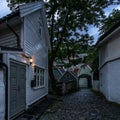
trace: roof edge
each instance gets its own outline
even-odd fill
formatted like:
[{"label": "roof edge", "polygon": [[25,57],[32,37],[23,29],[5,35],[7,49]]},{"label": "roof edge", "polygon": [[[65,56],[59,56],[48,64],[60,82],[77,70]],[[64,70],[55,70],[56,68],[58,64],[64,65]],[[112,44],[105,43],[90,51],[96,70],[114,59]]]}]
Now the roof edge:
[{"label": "roof edge", "polygon": [[98,45],[101,44],[106,37],[111,34],[118,28],[120,27],[120,20],[119,22],[114,25],[114,26],[101,36],[99,37],[97,42],[96,45],[96,46],[100,46]]},{"label": "roof edge", "polygon": [[44,4],[44,2],[42,1],[38,1],[40,2],[33,2],[25,4],[19,6],[20,12],[21,17],[23,17],[27,15],[40,9],[43,8]]}]

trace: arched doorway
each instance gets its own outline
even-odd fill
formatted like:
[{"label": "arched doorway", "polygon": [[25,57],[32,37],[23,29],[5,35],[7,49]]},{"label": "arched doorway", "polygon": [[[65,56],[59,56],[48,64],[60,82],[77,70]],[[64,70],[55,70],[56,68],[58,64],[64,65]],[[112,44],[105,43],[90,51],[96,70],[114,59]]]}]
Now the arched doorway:
[{"label": "arched doorway", "polygon": [[80,80],[86,81],[86,87],[88,88],[92,88],[92,80],[90,75],[86,74],[83,74],[79,76],[78,77],[79,82],[78,80],[79,85],[79,89],[81,87],[80,82]]}]

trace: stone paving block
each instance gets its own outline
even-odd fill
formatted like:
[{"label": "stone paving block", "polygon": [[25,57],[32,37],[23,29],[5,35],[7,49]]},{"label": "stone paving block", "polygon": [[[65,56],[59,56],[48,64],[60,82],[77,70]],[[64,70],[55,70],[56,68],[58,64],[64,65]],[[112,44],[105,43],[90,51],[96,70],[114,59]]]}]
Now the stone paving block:
[{"label": "stone paving block", "polygon": [[94,93],[87,89],[84,89],[61,97],[62,101],[63,102],[56,102],[50,109],[52,112],[49,111],[49,112],[42,115],[39,120],[120,120],[120,107],[116,106],[113,105],[108,102],[104,97],[98,96]]}]

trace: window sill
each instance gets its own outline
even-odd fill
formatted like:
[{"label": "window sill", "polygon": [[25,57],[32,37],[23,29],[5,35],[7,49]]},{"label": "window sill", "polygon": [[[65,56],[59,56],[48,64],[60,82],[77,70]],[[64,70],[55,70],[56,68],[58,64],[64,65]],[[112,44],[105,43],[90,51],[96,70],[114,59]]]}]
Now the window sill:
[{"label": "window sill", "polygon": [[45,88],[45,86],[39,86],[37,87],[33,87],[33,90],[37,90],[40,89]]}]

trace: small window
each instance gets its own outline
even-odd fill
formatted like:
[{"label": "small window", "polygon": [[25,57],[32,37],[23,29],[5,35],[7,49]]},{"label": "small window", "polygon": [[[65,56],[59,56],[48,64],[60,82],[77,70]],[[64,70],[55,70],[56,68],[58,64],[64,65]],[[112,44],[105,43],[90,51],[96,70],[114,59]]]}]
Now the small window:
[{"label": "small window", "polygon": [[40,87],[44,86],[44,69],[39,67],[35,66],[34,71],[34,78],[36,85],[35,87]]}]

